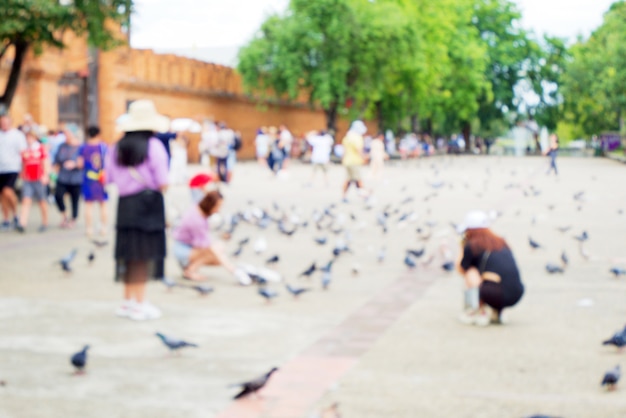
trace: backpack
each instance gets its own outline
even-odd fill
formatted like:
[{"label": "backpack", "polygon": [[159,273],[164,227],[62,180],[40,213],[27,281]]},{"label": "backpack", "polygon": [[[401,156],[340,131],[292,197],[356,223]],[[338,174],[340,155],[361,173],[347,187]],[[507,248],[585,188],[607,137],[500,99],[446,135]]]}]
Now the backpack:
[{"label": "backpack", "polygon": [[235,135],[234,140],[233,148],[235,151],[239,151],[241,149],[242,145],[242,140],[240,136],[239,135]]}]

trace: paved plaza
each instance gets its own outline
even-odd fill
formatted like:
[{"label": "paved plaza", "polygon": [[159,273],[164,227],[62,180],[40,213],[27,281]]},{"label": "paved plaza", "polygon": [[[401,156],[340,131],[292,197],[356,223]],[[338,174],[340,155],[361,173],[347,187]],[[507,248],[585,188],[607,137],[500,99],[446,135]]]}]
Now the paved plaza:
[{"label": "paved plaza", "polygon": [[[182,286],[169,290],[161,283],[150,283],[147,297],[164,312],[163,318],[149,322],[135,322],[113,316],[121,300],[122,286],[113,283],[112,245],[95,250],[96,260],[90,265],[86,258],[92,247],[80,226],[70,231],[53,228],[41,235],[35,231],[39,220],[36,207],[27,234],[0,233],[0,382],[0,417],[295,418],[317,417],[336,401],[342,418],[415,417],[519,418],[539,413],[561,417],[626,417],[626,387],[610,393],[599,387],[604,372],[619,363],[626,367],[625,354],[600,344],[626,323],[626,277],[613,278],[608,269],[626,265],[626,191],[626,166],[605,159],[559,159],[560,177],[546,176],[546,158],[473,157],[462,156],[396,162],[386,168],[384,179],[376,185],[371,209],[353,190],[348,203],[341,203],[340,187],[345,172],[339,165],[330,168],[331,188],[324,187],[321,180],[308,189],[311,167],[294,162],[287,177],[276,179],[252,162],[237,165],[232,184],[224,189],[226,215],[257,205],[272,212],[274,203],[310,222],[290,237],[279,233],[274,224],[264,231],[243,222],[226,245],[231,253],[242,238],[266,237],[269,249],[259,256],[248,245],[236,262],[263,265],[266,258],[279,253],[281,260],[275,267],[288,283],[314,289],[295,300],[280,283],[271,285],[280,295],[269,305],[257,293],[257,287],[242,288],[222,269],[206,269],[215,292],[205,298]],[[462,306],[462,282],[458,274],[443,271],[440,247],[447,244],[457,255],[460,240],[449,223],[460,222],[468,210],[478,208],[501,213],[492,228],[509,241],[520,268],[527,292],[518,306],[504,313],[505,325],[480,328],[463,325],[456,320]],[[342,254],[336,262],[329,290],[322,290],[319,272],[310,279],[297,277],[314,261],[321,265],[330,260],[335,242],[345,236],[317,230],[310,215],[335,203],[334,213],[351,237],[352,254]],[[280,368],[260,395],[233,402],[237,389],[229,385],[259,376],[275,366]],[[198,344],[176,356],[170,356],[154,332],[180,337]],[[69,357],[85,344],[91,344],[86,375],[73,377]],[[187,189],[179,185],[168,192],[171,206],[180,211],[192,203]],[[79,249],[72,275],[65,275],[55,262],[73,248]],[[415,270],[409,270],[403,263],[405,249],[427,249]],[[546,262],[558,263],[563,250],[571,261],[564,274],[548,275],[545,270]],[[391,211],[386,235],[377,224],[377,216],[388,204]],[[166,274],[182,283],[180,269],[170,256]],[[591,236],[582,251],[573,236],[585,230]],[[376,254],[385,245],[387,258],[379,264]],[[314,237],[328,236],[327,245],[316,245]],[[528,236],[544,246],[532,251]],[[402,214],[414,212],[406,221],[397,222]],[[53,209],[53,226],[60,221]],[[570,225],[566,234],[556,228]],[[572,196],[584,191],[578,201]]]}]

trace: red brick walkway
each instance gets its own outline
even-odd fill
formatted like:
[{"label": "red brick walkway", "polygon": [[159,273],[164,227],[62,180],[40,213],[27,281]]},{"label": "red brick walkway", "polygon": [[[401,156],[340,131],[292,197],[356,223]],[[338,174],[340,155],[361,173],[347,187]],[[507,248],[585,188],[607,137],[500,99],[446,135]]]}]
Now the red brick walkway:
[{"label": "red brick walkway", "polygon": [[359,359],[414,302],[421,297],[434,280],[434,274],[420,271],[413,274],[407,274],[390,285],[306,350],[283,366],[272,378],[261,394],[262,398],[249,397],[233,403],[216,417],[220,418],[295,418],[303,416],[317,400],[323,396],[326,391],[357,363]]}]

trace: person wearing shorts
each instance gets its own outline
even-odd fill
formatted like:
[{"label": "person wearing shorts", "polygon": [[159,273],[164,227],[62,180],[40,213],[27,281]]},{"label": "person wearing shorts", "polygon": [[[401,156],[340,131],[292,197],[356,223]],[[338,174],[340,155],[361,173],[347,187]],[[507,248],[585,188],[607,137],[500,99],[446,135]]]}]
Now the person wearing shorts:
[{"label": "person wearing shorts", "polygon": [[31,206],[33,201],[38,202],[41,212],[42,223],[39,228],[39,232],[43,232],[47,229],[48,221],[47,186],[49,180],[50,164],[47,149],[38,140],[38,134],[33,126],[25,128],[25,135],[27,143],[27,149],[22,152],[22,204],[20,215],[19,222],[16,226],[16,230],[23,234],[27,225]]},{"label": "person wearing shorts", "polygon": [[107,221],[108,217],[107,208],[107,202],[108,196],[104,186],[106,179],[104,163],[107,151],[107,147],[101,140],[99,127],[95,126],[90,126],[87,131],[88,135],[88,141],[79,148],[77,164],[78,168],[82,170],[83,178],[81,192],[85,202],[85,220],[86,234],[89,238],[93,238],[93,211],[94,203],[98,204],[100,212],[100,217],[99,234],[101,238],[105,238],[107,234]]},{"label": "person wearing shorts", "polygon": [[327,167],[330,161],[330,156],[334,142],[333,138],[327,133],[323,131],[312,131],[305,137],[312,149],[311,156],[311,163],[313,166],[313,170],[310,183],[312,184],[317,170],[320,169],[324,175],[326,185],[328,186],[328,180]]},{"label": "person wearing shorts", "polygon": [[199,203],[191,207],[183,216],[180,222],[173,232],[174,243],[173,250],[176,259],[183,269],[183,278],[194,281],[203,281],[207,279],[199,274],[198,270],[203,266],[222,266],[235,276],[241,285],[251,285],[251,279],[243,270],[235,268],[224,254],[223,248],[210,240],[208,217],[218,213],[223,202],[223,197],[219,191],[215,190],[207,193]]},{"label": "person wearing shorts", "polygon": [[363,153],[364,145],[363,135],[367,132],[367,126],[361,121],[356,119],[352,124],[342,143],[344,150],[342,164],[346,167],[347,179],[344,185],[343,192],[343,200],[347,203],[347,194],[352,183],[359,189],[363,187],[361,179],[360,167],[364,164],[365,160]]},{"label": "person wearing shorts", "polygon": [[18,212],[18,199],[15,190],[15,185],[22,167],[22,158],[21,154],[27,147],[26,138],[22,132],[11,127],[11,118],[7,115],[0,115],[0,204],[3,216],[2,229],[10,229],[12,220],[14,228],[19,225]]},{"label": "person wearing shorts", "polygon": [[517,305],[524,293],[524,287],[521,281],[520,274],[511,250],[505,240],[492,232],[489,228],[489,216],[483,211],[473,211],[468,213],[464,222],[459,227],[459,232],[464,234],[462,258],[458,266],[459,272],[464,276],[466,287],[466,310],[462,314],[460,318],[463,323],[482,326],[492,323],[501,323],[501,314],[503,309]]}]

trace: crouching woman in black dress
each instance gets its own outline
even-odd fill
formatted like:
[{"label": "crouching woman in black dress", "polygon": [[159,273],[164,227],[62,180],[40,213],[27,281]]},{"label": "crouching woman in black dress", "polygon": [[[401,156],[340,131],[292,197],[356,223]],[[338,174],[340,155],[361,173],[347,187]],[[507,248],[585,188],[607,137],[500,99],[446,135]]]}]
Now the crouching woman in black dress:
[{"label": "crouching woman in black dress", "polygon": [[466,286],[465,295],[465,309],[460,318],[463,323],[482,326],[492,323],[501,323],[501,314],[504,308],[513,306],[519,302],[524,292],[524,287],[521,281],[519,271],[512,253],[506,241],[492,232],[489,228],[489,217],[483,211],[473,211],[468,214],[463,225],[458,228],[464,233],[462,257],[458,265],[458,270],[464,277]]}]

